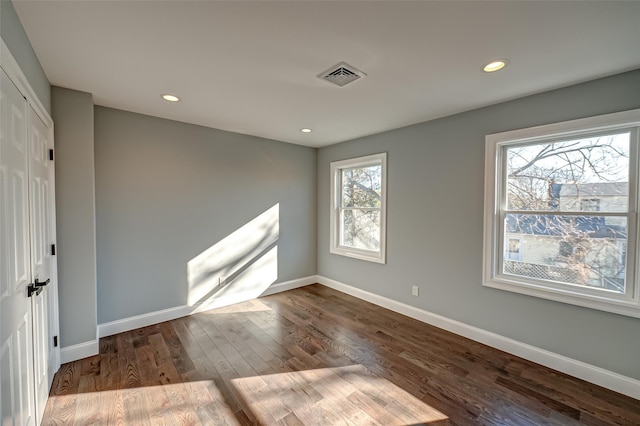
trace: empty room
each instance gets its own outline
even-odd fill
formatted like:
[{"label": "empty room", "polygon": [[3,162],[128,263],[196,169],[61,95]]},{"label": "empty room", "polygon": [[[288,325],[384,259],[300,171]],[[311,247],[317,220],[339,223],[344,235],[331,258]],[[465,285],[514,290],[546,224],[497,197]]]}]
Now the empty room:
[{"label": "empty room", "polygon": [[640,425],[640,1],[380,1],[0,0],[0,425]]}]

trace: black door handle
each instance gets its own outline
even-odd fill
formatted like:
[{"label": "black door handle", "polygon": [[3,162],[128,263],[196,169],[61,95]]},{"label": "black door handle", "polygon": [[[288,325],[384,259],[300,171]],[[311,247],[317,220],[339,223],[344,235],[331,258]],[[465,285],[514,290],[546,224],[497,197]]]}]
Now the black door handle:
[{"label": "black door handle", "polygon": [[28,297],[33,297],[34,293],[36,296],[39,295],[42,291],[43,290],[42,286],[36,286],[33,284],[29,284],[27,288]]},{"label": "black door handle", "polygon": [[32,284],[36,287],[43,287],[49,284],[50,283],[50,279],[47,279],[47,280],[43,282],[39,282],[39,281],[36,277],[34,284]]}]

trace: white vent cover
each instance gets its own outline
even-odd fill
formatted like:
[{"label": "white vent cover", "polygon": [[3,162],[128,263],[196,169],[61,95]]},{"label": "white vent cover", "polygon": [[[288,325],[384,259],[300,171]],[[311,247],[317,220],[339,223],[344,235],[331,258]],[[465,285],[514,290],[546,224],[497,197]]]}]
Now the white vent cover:
[{"label": "white vent cover", "polygon": [[342,87],[361,78],[366,76],[366,74],[354,67],[343,62],[332,67],[317,76],[323,80],[325,80]]}]

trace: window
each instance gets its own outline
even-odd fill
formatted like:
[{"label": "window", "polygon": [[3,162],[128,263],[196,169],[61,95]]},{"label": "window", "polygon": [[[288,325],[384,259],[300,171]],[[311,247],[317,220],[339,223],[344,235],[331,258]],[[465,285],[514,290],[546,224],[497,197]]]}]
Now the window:
[{"label": "window", "polygon": [[386,263],[385,249],[386,183],[386,153],[382,153],[363,157],[334,162],[331,163],[331,233],[330,252],[332,253],[380,263]]},{"label": "window", "polygon": [[636,259],[638,243],[638,149],[640,134],[640,110],[624,112],[486,136],[485,220],[484,247],[484,286],[506,290],[636,317],[640,317],[640,281],[636,272]]},{"label": "window", "polygon": [[594,198],[588,198],[586,199],[581,199],[580,202],[580,211],[585,212],[596,212],[600,211],[600,199]]},{"label": "window", "polygon": [[506,259],[511,260],[521,260],[522,256],[521,255],[521,238],[508,238],[508,242],[507,245],[508,251],[506,255]]}]

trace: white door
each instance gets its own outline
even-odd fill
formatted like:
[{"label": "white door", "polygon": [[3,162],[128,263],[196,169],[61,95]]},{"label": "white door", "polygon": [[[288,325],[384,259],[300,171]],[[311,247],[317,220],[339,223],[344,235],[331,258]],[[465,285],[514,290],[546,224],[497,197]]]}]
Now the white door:
[{"label": "white door", "polygon": [[54,361],[53,336],[50,324],[50,313],[54,310],[52,304],[52,296],[54,292],[50,290],[55,284],[54,263],[51,248],[53,241],[52,228],[53,212],[53,186],[50,179],[53,175],[53,163],[49,156],[49,150],[52,146],[49,130],[35,112],[29,107],[29,183],[31,246],[31,262],[33,282],[36,287],[42,287],[41,293],[33,296],[34,364],[36,396],[36,418],[41,419],[43,414],[54,372]]},{"label": "white door", "polygon": [[2,425],[36,425],[35,417],[33,356],[32,303],[28,295],[28,287],[31,281],[29,229],[28,174],[27,103],[18,90],[4,72],[0,69],[0,338],[0,419]]}]

